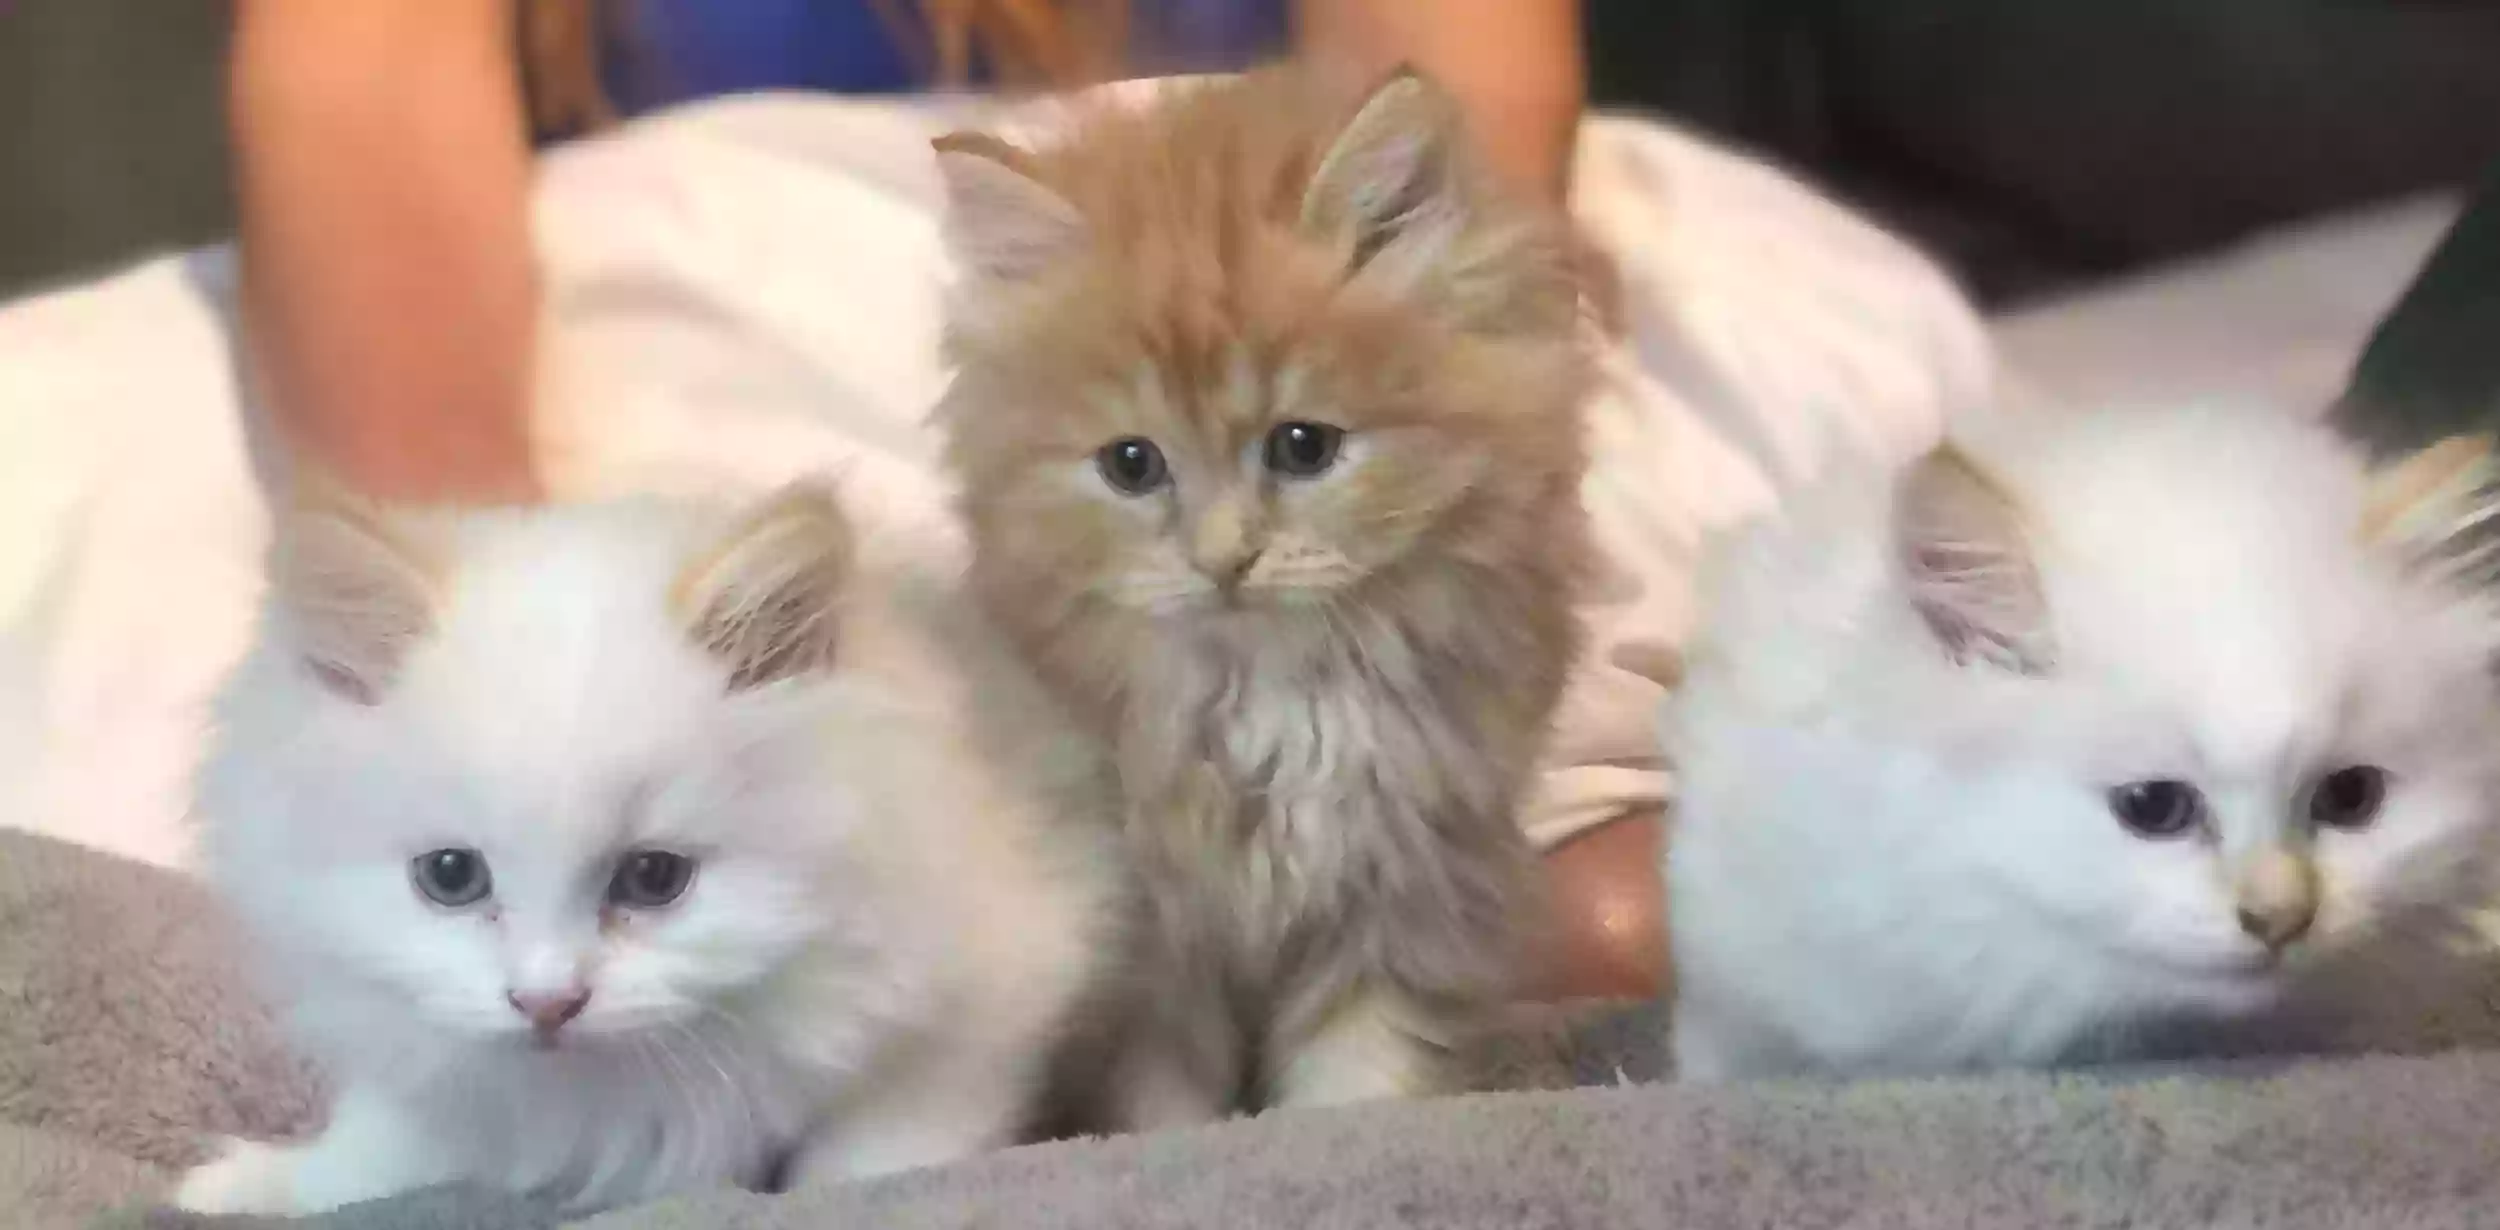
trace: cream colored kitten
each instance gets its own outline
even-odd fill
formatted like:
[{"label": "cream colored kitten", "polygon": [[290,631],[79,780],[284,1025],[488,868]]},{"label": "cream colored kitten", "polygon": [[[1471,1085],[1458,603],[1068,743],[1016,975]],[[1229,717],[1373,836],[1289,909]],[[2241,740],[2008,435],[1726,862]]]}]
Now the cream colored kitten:
[{"label": "cream colored kitten", "polygon": [[590,1208],[767,1176],[793,1156],[796,1178],[867,1175],[953,1159],[1016,1139],[1062,1020],[1093,974],[1112,860],[1055,818],[1087,778],[1081,756],[1055,781],[1039,744],[1023,759],[986,746],[989,720],[1047,731],[1046,706],[986,672],[942,602],[864,560],[830,496],[801,487],[744,514],[653,502],[398,516],[327,501],[281,519],[274,594],[257,650],[227,689],[198,798],[209,875],[246,926],[295,1037],[341,1090],[325,1132],[302,1144],[235,1143],[181,1185],[179,1204],[204,1211],[308,1212],[462,1179]]},{"label": "cream colored kitten", "polygon": [[1448,98],[1411,74],[1364,95],[1297,71],[1180,87],[1149,106],[1084,113],[1055,145],[1033,153],[971,134],[939,141],[962,280],[950,309],[948,350],[958,374],[940,409],[976,548],[975,583],[988,608],[1113,750],[1131,808],[1127,828],[1151,906],[1137,1025],[1116,1092],[1130,1125],[1196,1120],[1244,1106],[1321,1103],[1413,1094],[1443,1086],[1446,1044],[1511,982],[1532,862],[1513,819],[1579,636],[1572,604],[1584,560],[1580,399],[1589,378],[1569,243],[1560,222],[1503,197],[1474,167]]},{"label": "cream colored kitten", "polygon": [[1673,1049],[1685,1079],[1918,1073],[2130,1056],[2149,1037],[2271,1010],[2337,962],[2412,934],[2472,896],[2500,819],[2500,700],[2491,681],[2500,624],[2489,593],[2460,581],[2454,550],[2492,516],[2486,446],[2461,440],[2377,473],[2321,425],[2267,408],[2161,407],[2029,416],[1976,425],[1901,474],[1841,474],[1782,515],[1733,538],[1717,558],[1712,600],[1665,731],[1680,776],[1677,827],[1664,864],[1677,986]]}]

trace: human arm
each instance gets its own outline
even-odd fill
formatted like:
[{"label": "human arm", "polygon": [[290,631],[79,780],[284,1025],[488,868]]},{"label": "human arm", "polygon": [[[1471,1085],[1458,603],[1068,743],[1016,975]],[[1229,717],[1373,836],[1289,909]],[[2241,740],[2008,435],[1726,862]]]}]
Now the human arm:
[{"label": "human arm", "polygon": [[522,113],[509,0],[244,0],[237,6],[229,103],[235,149],[246,332],[265,395],[288,441],[351,485],[385,499],[483,502],[528,499],[536,493],[528,418],[538,292],[529,234],[530,153]]},{"label": "human arm", "polygon": [[1610,820],[1550,850],[1542,860],[1547,897],[1555,906],[1548,942],[1531,954],[1524,995],[1531,1000],[1644,999],[1672,994],[1673,977],[1668,958],[1660,853],[1664,825],[1659,811],[1652,809]]},{"label": "human arm", "polygon": [[1456,96],[1482,149],[1497,169],[1557,203],[1567,197],[1575,138],[1586,92],[1579,0],[1295,0],[1296,40],[1303,53],[1366,73],[1382,73],[1403,62],[1430,75]]}]

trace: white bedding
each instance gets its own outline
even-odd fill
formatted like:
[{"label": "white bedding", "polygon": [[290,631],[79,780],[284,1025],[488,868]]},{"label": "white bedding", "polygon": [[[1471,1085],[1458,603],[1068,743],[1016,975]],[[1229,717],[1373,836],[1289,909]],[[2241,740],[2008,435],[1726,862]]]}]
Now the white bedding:
[{"label": "white bedding", "polygon": [[2089,405],[2218,397],[2307,410],[2323,409],[2341,394],[2364,344],[2457,216],[2462,203],[2454,193],[2439,193],[2295,225],[2198,259],[2000,317],[1992,327],[2003,366],[2030,396],[2057,403]]},{"label": "white bedding", "polygon": [[[879,532],[917,536],[934,567],[953,567],[958,551],[921,414],[943,384],[933,351],[943,263],[927,141],[945,122],[927,106],[768,96],[702,105],[551,156],[543,175],[538,223],[551,296],[550,392],[542,412],[553,483],[561,494],[762,484],[814,469],[840,472],[851,506]],[[1809,475],[1835,446],[1899,456],[1926,445],[1948,413],[1987,402],[1992,362],[1979,322],[1930,264],[1778,172],[1653,123],[1600,117],[1585,129],[1576,199],[1585,222],[1621,265],[1631,337],[1608,353],[1609,383],[1595,410],[1597,468],[1586,492],[1619,577],[1589,613],[1600,634],[1561,719],[1550,771],[1523,821],[1542,843],[1665,797],[1649,722],[1688,613],[1687,569],[1704,530],[1763,507],[1783,480]],[[246,638],[265,517],[246,442],[252,418],[237,390],[224,304],[227,257],[214,251],[162,258],[90,284],[0,309],[0,778],[0,821],[176,867],[187,861],[181,800],[207,694]]]}]

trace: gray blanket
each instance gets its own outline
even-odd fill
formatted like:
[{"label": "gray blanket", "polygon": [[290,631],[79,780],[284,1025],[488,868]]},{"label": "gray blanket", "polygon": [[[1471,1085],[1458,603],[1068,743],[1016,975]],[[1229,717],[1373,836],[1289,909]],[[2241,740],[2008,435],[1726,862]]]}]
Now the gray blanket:
[{"label": "gray blanket", "polygon": [[[2500,984],[2485,963],[2388,971],[2254,1037],[2210,1042],[2220,1050],[2441,1051],[2438,1055],[2254,1060],[2178,1069],[1849,1086],[1694,1090],[1631,1083],[1657,1075],[1659,1016],[1651,1006],[1583,1013],[1562,1056],[1587,1088],[1291,1114],[1160,1136],[1039,1146],[881,1182],[780,1194],[700,1193],[587,1221],[600,1230],[822,1227],[1485,1227],[2349,1227],[2372,1230],[2500,1225],[2500,1055],[2445,1048],[2500,1045]],[[288,1134],[319,1121],[320,1087],[273,1039],[265,1013],[241,991],[225,928],[201,891],[179,877],[26,835],[0,832],[0,1227],[197,1224],[147,1207],[211,1133]],[[347,1210],[314,1223],[349,1230],[516,1230],[561,1224],[548,1210],[483,1192],[443,1189]],[[1496,1058],[1511,1083],[1554,1083],[1550,1049],[1532,1035]]]}]

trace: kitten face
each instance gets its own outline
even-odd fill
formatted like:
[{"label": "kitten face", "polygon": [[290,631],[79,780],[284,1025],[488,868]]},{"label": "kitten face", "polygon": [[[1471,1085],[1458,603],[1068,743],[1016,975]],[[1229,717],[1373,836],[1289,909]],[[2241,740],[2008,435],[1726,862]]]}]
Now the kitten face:
[{"label": "kitten face", "polygon": [[[709,551],[672,520],[638,508],[477,515],[413,547],[402,527],[311,513],[292,527],[292,567],[280,568],[286,632],[229,701],[227,742],[202,784],[218,876],[237,906],[294,955],[298,981],[392,1000],[445,1034],[489,1045],[588,1045],[734,1012],[738,994],[773,974],[816,932],[826,853],[810,673],[825,660],[817,635],[842,545],[829,513],[805,503],[742,527],[724,548]],[[374,627],[402,628],[406,635],[375,641]]]},{"label": "kitten face", "polygon": [[[440,722],[431,663],[414,662],[405,696],[385,702],[350,744],[332,750],[360,764],[361,783],[334,782],[336,830],[306,834],[301,848],[262,868],[272,891],[291,899],[295,926],[320,929],[325,957],[347,972],[385,985],[437,1025],[459,1032],[554,1040],[545,1006],[584,1005],[560,1027],[567,1039],[687,1022],[774,969],[810,934],[805,851],[786,848],[751,795],[771,788],[765,756],[723,748],[684,750],[656,742],[676,721],[653,723],[627,716],[649,705],[718,705],[718,691],[649,689],[599,696],[598,723],[502,694],[509,718]],[[560,729],[571,746],[561,760],[535,767],[512,763],[518,747],[550,752],[548,735]]]},{"label": "kitten face", "polygon": [[[1972,812],[1962,834],[1984,890],[2011,896],[2083,950],[2103,952],[2130,971],[2148,1000],[2235,1010],[2264,1001],[2302,970],[2401,924],[2410,911],[2451,899],[2489,824],[2492,793],[2484,758],[2461,736],[2471,730],[2499,739],[2485,712],[2400,693],[2401,684],[2371,680],[2320,699],[2313,722],[2256,732],[2243,722],[2201,723],[2138,692],[2071,684],[2040,683],[2024,706],[1974,706],[2000,726],[1987,737],[2005,757],[1964,802]],[[2364,657],[2355,666],[2373,670],[2395,664]]]},{"label": "kitten face", "polygon": [[2414,543],[2368,536],[2360,468],[2325,437],[2307,428],[2188,413],[2162,423],[2135,416],[2045,450],[1991,458],[1993,496],[1941,514],[1956,498],[1910,480],[1903,499],[1934,514],[1903,519],[1936,553],[1905,543],[1911,590],[1928,627],[1963,666],[1930,677],[1949,757],[1992,766],[1961,806],[1982,887],[2027,903],[2081,946],[2105,951],[2140,972],[2148,999],[2232,1008],[2263,1000],[2301,969],[2404,922],[2413,911],[2454,901],[2463,871],[2485,853],[2495,800],[2491,750],[2500,745],[2488,670],[2500,638],[2485,606],[2423,565]]},{"label": "kitten face", "polygon": [[949,325],[958,376],[942,409],[974,532],[1008,617],[1047,621],[1072,608],[1189,619],[1327,607],[1407,565],[1496,562],[1529,553],[1577,471],[1580,444],[1572,407],[1582,387],[1576,298],[1563,248],[1549,228],[1508,208],[1463,172],[1454,128],[1436,91],[1405,78],[1357,108],[1289,78],[1259,78],[1184,93],[1152,113],[1095,115],[1059,148],[1034,156],[979,137],[940,143],[953,201],[949,230],[967,276]]},{"label": "kitten face", "polygon": [[1141,358],[1125,388],[1109,383],[1080,386],[1059,411],[1069,444],[1050,453],[1030,452],[993,493],[1018,513],[990,523],[1011,552],[1047,553],[1057,574],[1092,598],[1136,613],[1165,615],[1322,603],[1429,547],[1433,531],[1460,506],[1491,464],[1486,441],[1430,416],[1429,407],[1403,406],[1357,374],[1325,370],[1308,353],[1260,357],[1250,345],[1223,346],[1206,379]]}]

